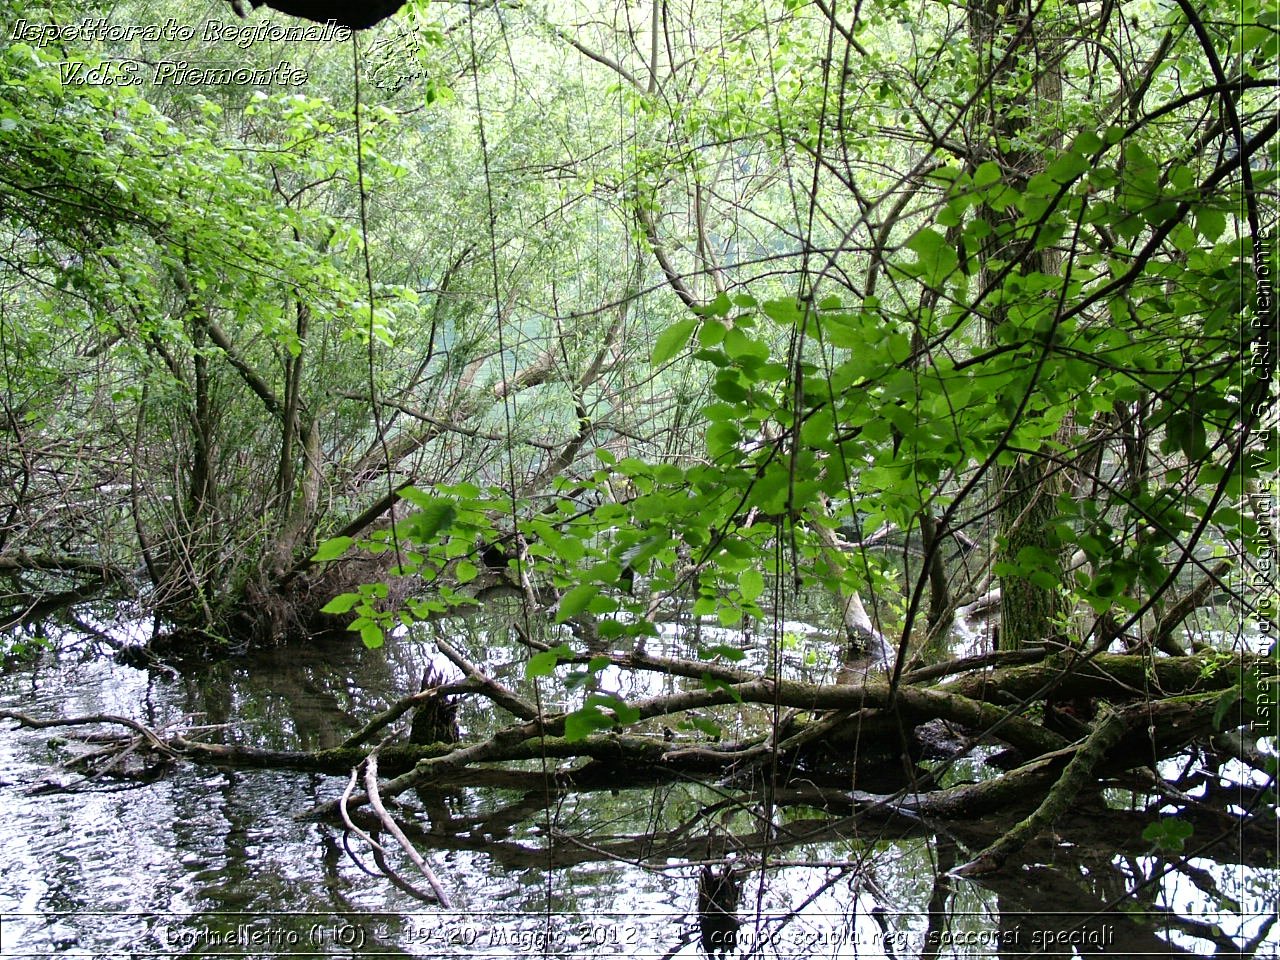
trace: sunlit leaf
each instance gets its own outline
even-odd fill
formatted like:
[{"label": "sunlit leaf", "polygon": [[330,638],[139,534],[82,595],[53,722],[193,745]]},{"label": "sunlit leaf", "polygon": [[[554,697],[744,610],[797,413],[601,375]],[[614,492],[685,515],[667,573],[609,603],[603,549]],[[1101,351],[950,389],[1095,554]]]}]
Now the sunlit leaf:
[{"label": "sunlit leaf", "polygon": [[700,321],[696,318],[690,318],[678,322],[669,327],[660,334],[656,340],[651,359],[652,364],[656,366],[664,364],[677,354],[688,342]]},{"label": "sunlit leaf", "polygon": [[343,555],[355,541],[351,536],[340,536],[328,540],[322,543],[311,558],[312,562],[321,562],[333,560]]}]

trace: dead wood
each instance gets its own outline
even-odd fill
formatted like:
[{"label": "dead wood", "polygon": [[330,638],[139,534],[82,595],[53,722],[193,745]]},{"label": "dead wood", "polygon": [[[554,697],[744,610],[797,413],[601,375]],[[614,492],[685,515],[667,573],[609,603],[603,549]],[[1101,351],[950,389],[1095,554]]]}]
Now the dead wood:
[{"label": "dead wood", "polygon": [[[1209,751],[1225,690],[1246,664],[1210,664],[1201,657],[1157,659],[1104,655],[1063,666],[1058,653],[1051,662],[961,673],[929,672],[949,678],[934,686],[877,681],[825,685],[755,677],[730,668],[640,654],[610,654],[612,662],[677,675],[717,673],[720,683],[632,702],[637,722],[574,739],[565,736],[568,714],[539,714],[535,706],[494,681],[457,649],[447,651],[467,678],[405,697],[380,712],[338,748],[316,751],[282,751],[204,741],[209,731],[155,731],[131,718],[105,715],[46,720],[9,710],[0,716],[33,727],[118,725],[135,734],[129,749],[216,766],[306,770],[344,777],[364,765],[364,792],[354,782],[341,798],[299,813],[305,818],[355,817],[362,806],[385,809],[384,798],[456,784],[504,785],[547,795],[561,790],[635,786],[678,778],[719,779],[728,789],[769,780],[775,802],[801,804],[885,822],[963,822],[987,815],[1025,809],[1031,814],[961,869],[969,872],[998,869],[1081,800],[1093,797],[1101,780],[1148,766],[1195,741]],[[461,743],[414,744],[395,732],[409,710],[444,697],[482,696],[510,715],[486,737]],[[928,723],[953,732],[929,748],[962,757],[980,743],[1008,746],[1021,758],[1013,768],[978,781],[940,787],[940,774],[915,766],[925,747],[917,731]],[[709,714],[722,707],[759,712],[759,731],[735,743],[675,734],[660,722],[694,712]],[[1075,743],[1044,724],[1052,718],[1048,690],[1060,702],[1082,695],[1088,704],[1111,702],[1077,718],[1084,735]],[[531,760],[558,761],[554,774],[501,766]],[[374,767],[389,779],[370,779],[366,741],[381,734]],[[773,730],[766,717],[778,708],[789,708],[786,724]],[[1237,742],[1218,735],[1226,755],[1242,752]],[[854,779],[882,792],[848,789]],[[1155,688],[1164,698],[1148,699]]]}]

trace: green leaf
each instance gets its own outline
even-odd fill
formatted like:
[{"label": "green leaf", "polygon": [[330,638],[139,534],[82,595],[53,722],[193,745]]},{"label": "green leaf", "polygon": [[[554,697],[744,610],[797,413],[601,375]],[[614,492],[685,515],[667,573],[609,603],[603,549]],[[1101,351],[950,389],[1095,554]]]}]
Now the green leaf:
[{"label": "green leaf", "polygon": [[1102,139],[1095,131],[1085,130],[1079,133],[1075,139],[1071,148],[1073,152],[1084,155],[1095,154],[1103,148],[1104,144]]},{"label": "green leaf", "polygon": [[561,598],[556,618],[556,622],[563,622],[584,610],[600,590],[597,584],[581,584],[570,590]]},{"label": "green leaf", "polygon": [[1179,411],[1170,417],[1167,428],[1169,441],[1180,449],[1188,459],[1193,461],[1207,452],[1207,434],[1203,418],[1189,411]]},{"label": "green leaf", "polygon": [[794,299],[777,299],[764,302],[761,308],[767,317],[777,323],[784,326],[793,326],[801,319],[802,315],[801,309]]},{"label": "green leaf", "polygon": [[383,629],[378,624],[370,622],[363,625],[360,629],[361,640],[368,649],[376,649],[382,646],[385,639]]},{"label": "green leaf", "polygon": [[1154,844],[1160,850],[1171,852],[1179,852],[1183,850],[1187,839],[1191,837],[1194,832],[1194,827],[1190,824],[1173,817],[1168,817],[1152,823],[1143,831],[1142,838]]},{"label": "green leaf", "polygon": [[399,496],[403,499],[421,508],[424,508],[435,502],[436,498],[415,486],[411,485],[406,485],[397,491]]},{"label": "green leaf", "polygon": [[689,715],[686,720],[681,722],[680,729],[695,729],[714,739],[720,737],[722,732],[721,727],[712,720],[702,717],[694,715]]},{"label": "green leaf", "polygon": [[455,576],[459,583],[467,583],[473,580],[478,574],[478,567],[473,563],[466,560],[461,560],[457,565],[455,569]]},{"label": "green leaf", "polygon": [[740,623],[743,618],[743,614],[742,610],[735,606],[727,605],[720,605],[716,612],[718,621],[722,627],[733,627]]},{"label": "green leaf", "polygon": [[713,692],[717,690],[726,690],[734,702],[741,703],[742,699],[741,694],[728,682],[718,678],[714,678],[708,674],[702,674],[701,681],[703,688],[709,692]]},{"label": "green leaf", "polygon": [[597,730],[612,728],[615,724],[614,719],[604,714],[593,707],[572,712],[565,717],[564,736],[566,741],[575,742],[584,739]]},{"label": "green leaf", "polygon": [[360,595],[356,593],[343,593],[335,597],[322,607],[320,612],[327,614],[344,614],[350,611],[361,599]]},{"label": "green leaf", "polygon": [[1090,166],[1087,157],[1075,152],[1067,152],[1060,155],[1051,163],[1046,172],[1049,178],[1054,182],[1060,184],[1070,183],[1088,170]]},{"label": "green leaf", "polygon": [[926,282],[935,285],[941,283],[957,267],[958,257],[956,250],[948,243],[944,234],[929,227],[923,227],[906,242],[906,247],[917,254],[920,268]]},{"label": "green leaf", "polygon": [[565,716],[564,738],[571,743],[583,739],[598,730],[614,728],[618,726],[637,722],[641,717],[638,709],[627,705],[624,701],[607,694],[593,694],[587,698],[582,708]]},{"label": "green leaf", "polygon": [[763,361],[769,357],[769,347],[764,343],[749,337],[736,327],[727,332],[724,341],[724,349],[726,354],[744,366],[748,365],[749,361]]},{"label": "green leaf", "polygon": [[706,317],[727,317],[732,307],[732,303],[728,296],[724,293],[719,293],[714,300],[707,304],[700,307],[695,308],[700,315]]},{"label": "green leaf", "polygon": [[435,540],[439,534],[451,526],[457,517],[457,509],[453,500],[442,498],[432,498],[417,512],[409,516],[403,523],[401,528],[405,536],[421,543],[427,543]]},{"label": "green leaf", "polygon": [[527,679],[532,679],[551,675],[562,658],[567,659],[572,657],[572,650],[566,645],[562,644],[552,649],[539,652],[530,657],[525,669],[525,675]]},{"label": "green leaf", "polygon": [[712,388],[713,392],[719,397],[732,403],[738,403],[746,400],[749,395],[748,391],[739,381],[735,373],[727,371],[720,371],[717,376]]},{"label": "green leaf", "polygon": [[587,608],[588,612],[594,615],[598,615],[612,613],[618,610],[620,605],[618,600],[614,597],[605,595],[600,595],[595,597],[588,603]]},{"label": "green leaf", "polygon": [[1210,207],[1201,207],[1195,211],[1196,229],[1204,238],[1212,242],[1217,240],[1223,233],[1226,227],[1226,217],[1221,211]]},{"label": "green leaf", "polygon": [[713,460],[717,459],[734,448],[741,441],[741,436],[737,428],[731,421],[721,421],[713,424],[708,430],[706,438],[708,453]]},{"label": "green leaf", "polygon": [[748,569],[740,577],[739,585],[744,600],[753,601],[763,594],[764,586],[764,578],[758,570]]},{"label": "green leaf", "polygon": [[584,707],[592,707],[598,709],[607,709],[614,714],[615,722],[624,725],[630,724],[640,721],[640,712],[638,708],[632,707],[619,698],[610,694],[594,693],[585,699]]},{"label": "green leaf", "polygon": [[705,348],[714,347],[723,341],[729,328],[720,322],[706,322],[698,329],[698,339],[701,346]]},{"label": "green leaf", "polygon": [[334,560],[344,554],[355,541],[351,536],[342,536],[330,539],[322,543],[315,554],[311,558],[311,562],[321,562]]},{"label": "green leaf", "polygon": [[685,347],[691,337],[699,322],[699,318],[690,318],[678,322],[665,330],[657,339],[653,352],[651,362],[656,366],[664,364]]},{"label": "green leaf", "polygon": [[1225,692],[1220,698],[1215,709],[1212,720],[1213,729],[1220,731],[1224,729],[1223,724],[1228,712],[1241,698],[1240,688],[1235,688]]},{"label": "green leaf", "polygon": [[973,175],[973,183],[975,187],[980,189],[1001,181],[1001,172],[999,164],[993,161],[986,161],[977,168]]}]

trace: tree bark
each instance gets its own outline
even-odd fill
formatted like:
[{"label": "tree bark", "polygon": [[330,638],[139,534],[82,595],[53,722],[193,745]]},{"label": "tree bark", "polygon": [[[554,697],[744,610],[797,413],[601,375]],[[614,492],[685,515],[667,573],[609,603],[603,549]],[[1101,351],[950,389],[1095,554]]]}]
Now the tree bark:
[{"label": "tree bark", "polygon": [[[1003,179],[1020,192],[1045,163],[1045,152],[1057,147],[1059,138],[1051,122],[1040,126],[1041,142],[1030,148],[1015,149],[1013,145],[1031,134],[1029,116],[1042,118],[1061,98],[1061,79],[1055,53],[1048,53],[1040,22],[1043,8],[1026,2],[1003,3],[996,0],[969,0],[969,28],[986,83],[985,114],[974,116],[971,139],[1001,167]],[[1046,535],[1061,485],[1057,469],[1053,462],[1019,454],[1013,464],[994,468],[991,485],[996,506],[997,563],[1025,567],[1040,558],[1057,556],[1061,552]],[[1051,250],[1017,249],[1008,239],[1018,215],[1015,210],[998,210],[984,204],[979,213],[992,229],[977,253],[981,269],[980,298],[993,304],[988,313],[988,327],[991,338],[1008,316],[995,290],[1008,271],[1052,275],[1059,270],[1058,258]],[[1065,610],[1060,588],[1040,585],[1021,571],[1000,576],[1002,602],[997,648],[1012,652],[1060,633],[1060,622]],[[1034,78],[1029,89],[1008,90],[1023,71]],[[969,158],[974,167],[988,156],[980,155]],[[992,261],[1011,264],[996,271],[991,268]]]}]

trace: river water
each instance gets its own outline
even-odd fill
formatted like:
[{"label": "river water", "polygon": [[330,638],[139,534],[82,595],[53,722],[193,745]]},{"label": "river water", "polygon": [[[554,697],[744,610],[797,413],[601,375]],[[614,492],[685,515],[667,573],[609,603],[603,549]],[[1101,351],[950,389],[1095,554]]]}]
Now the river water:
[{"label": "river water", "polygon": [[[759,831],[761,812],[738,786],[670,782],[639,789],[555,795],[480,787],[421,793],[396,815],[420,829],[421,847],[457,907],[447,912],[413,897],[378,871],[366,847],[335,824],[298,821],[293,814],[341,793],[341,778],[292,772],[234,771],[185,764],[131,781],[90,779],[57,766],[84,746],[63,744],[69,730],[25,730],[6,720],[0,744],[0,958],[464,956],[699,957],[698,862],[708,851],[689,845],[713,821],[738,838]],[[801,808],[775,808],[769,855],[740,850],[739,955],[765,957],[1203,956],[1253,943],[1258,957],[1278,956],[1274,917],[1280,885],[1275,860],[1251,841],[1215,846],[1216,858],[1158,858],[1116,792],[1114,819],[1083,811],[1031,849],[1032,863],[981,885],[945,875],[978,841],[945,829],[883,829]],[[208,665],[189,673],[139,671],[104,660],[81,642],[0,676],[0,706],[41,717],[99,714],[125,715],[158,729],[211,725],[207,737],[280,749],[314,749],[338,744],[361,719],[415,688],[431,644],[399,640],[376,652],[348,643],[316,644]],[[518,663],[491,649],[485,666],[518,681]],[[409,861],[394,850],[387,857],[401,877],[425,888]],[[490,720],[483,708],[466,705],[459,720],[467,732]],[[957,767],[952,776],[980,775],[976,765]]]}]

